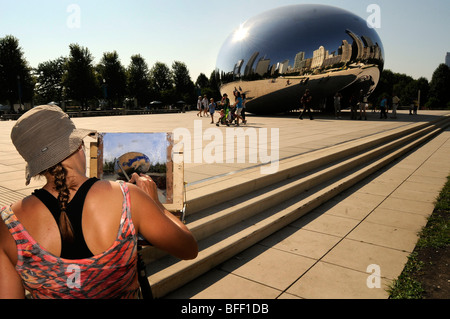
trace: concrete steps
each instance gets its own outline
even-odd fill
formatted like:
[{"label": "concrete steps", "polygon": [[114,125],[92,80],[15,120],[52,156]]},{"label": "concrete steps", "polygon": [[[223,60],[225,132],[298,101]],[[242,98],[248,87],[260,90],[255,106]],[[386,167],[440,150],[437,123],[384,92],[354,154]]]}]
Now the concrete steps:
[{"label": "concrete steps", "polygon": [[443,128],[450,125],[450,116],[428,123],[416,124],[338,145],[302,156],[298,156],[279,161],[279,172],[271,175],[261,175],[258,167],[239,173],[243,176],[251,176],[255,178],[223,177],[223,184],[216,181],[214,191],[205,183],[205,187],[199,187],[189,193],[187,205],[187,225],[198,241],[200,250],[197,259],[189,261],[180,261],[153,248],[144,249],[144,259],[147,264],[148,278],[155,298],[160,298],[180,287],[294,221],[413,149],[441,132]]}]

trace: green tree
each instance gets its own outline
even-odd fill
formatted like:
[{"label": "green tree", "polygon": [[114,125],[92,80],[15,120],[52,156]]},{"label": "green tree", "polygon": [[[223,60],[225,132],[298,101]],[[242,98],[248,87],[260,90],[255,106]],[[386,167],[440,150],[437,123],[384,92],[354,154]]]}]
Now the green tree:
[{"label": "green tree", "polygon": [[445,64],[440,64],[437,68],[433,74],[432,79],[430,83],[430,89],[429,94],[430,100],[426,107],[442,109],[445,108],[450,101],[450,68]]},{"label": "green tree", "polygon": [[403,105],[410,105],[413,101],[417,99],[418,94],[418,90],[416,81],[411,77],[403,74],[393,73],[393,83],[391,84],[393,89],[390,92],[391,96],[395,94],[399,97]]},{"label": "green tree", "polygon": [[419,89],[421,98],[420,105],[423,106],[427,102],[429,93],[429,85],[427,79],[422,77],[417,80],[413,79],[412,77],[405,74],[395,73],[390,70],[384,70],[381,74],[379,82],[375,91],[369,98],[370,102],[374,103],[378,106],[383,96],[392,96],[397,95],[401,101],[401,105],[407,106],[411,104],[412,102],[417,100]]},{"label": "green tree", "polygon": [[420,77],[417,81],[417,89],[420,90],[420,102],[419,104],[422,108],[426,104],[429,98],[429,89],[430,91],[429,83],[427,79],[423,77]]},{"label": "green tree", "polygon": [[145,60],[140,54],[131,56],[131,61],[127,70],[128,86],[128,95],[136,100],[138,107],[143,107],[147,105],[150,101],[151,97],[150,86],[150,82],[149,71],[148,66]]},{"label": "green tree", "polygon": [[220,97],[219,83],[218,83],[217,79],[217,75],[215,71],[214,70],[211,74],[211,78],[209,80],[208,78],[205,74],[201,73],[198,76],[196,81],[197,93],[202,96],[205,95],[209,98],[213,98],[217,101]]},{"label": "green tree", "polygon": [[70,55],[66,64],[66,72],[63,78],[63,83],[66,88],[66,96],[81,103],[83,109],[89,109],[89,101],[99,95],[98,85],[93,64],[93,57],[87,48],[82,47],[77,44],[72,44],[69,46],[70,50]]},{"label": "green tree", "polygon": [[46,62],[40,63],[35,71],[36,80],[35,93],[35,101],[39,104],[44,104],[53,101],[57,102],[61,107],[63,104],[63,88],[62,81],[65,71],[65,66],[67,62],[66,58],[62,57],[52,60]]},{"label": "green tree", "polygon": [[221,98],[220,88],[220,84],[217,71],[213,70],[209,79],[209,86],[211,90],[211,96],[216,98],[217,99]]},{"label": "green tree", "polygon": [[104,53],[102,58],[100,62],[97,66],[97,70],[99,78],[98,81],[102,90],[102,95],[105,100],[109,101],[108,105],[118,107],[122,106],[124,98],[126,94],[126,87],[127,83],[126,72],[125,67],[121,63],[118,55],[116,51],[112,52],[108,52]]},{"label": "green tree", "polygon": [[12,35],[8,35],[3,38],[0,38],[0,103],[7,104],[11,106],[16,103],[22,104],[26,101],[32,101],[34,86],[34,81],[31,75],[31,69],[24,57],[24,53],[19,45],[19,40]]},{"label": "green tree", "polygon": [[167,103],[171,101],[175,93],[173,82],[172,72],[168,66],[164,63],[160,62],[156,62],[150,71],[151,85],[152,89],[155,94],[155,98],[163,100],[163,102]]},{"label": "green tree", "polygon": [[196,101],[196,96],[194,83],[192,81],[190,76],[189,71],[184,63],[177,61],[172,64],[172,73],[173,81],[175,88],[175,94],[174,98],[178,101],[178,100],[182,100],[188,103],[192,103]]},{"label": "green tree", "polygon": [[208,88],[209,86],[209,80],[204,73],[200,73],[195,83],[196,86],[201,89]]}]

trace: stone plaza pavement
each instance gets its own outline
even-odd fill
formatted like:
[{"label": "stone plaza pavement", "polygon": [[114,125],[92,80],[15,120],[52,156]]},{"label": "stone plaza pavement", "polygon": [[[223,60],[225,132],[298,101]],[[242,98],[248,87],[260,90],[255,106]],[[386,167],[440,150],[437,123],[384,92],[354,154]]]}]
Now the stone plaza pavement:
[{"label": "stone plaza pavement", "polygon": [[[169,295],[166,298],[219,299],[249,298],[256,299],[291,299],[354,298],[384,299],[389,296],[385,289],[390,282],[400,274],[418,239],[418,233],[425,224],[434,207],[434,201],[445,183],[450,172],[450,130],[448,129],[423,145],[402,158],[286,227]],[[294,116],[265,117],[249,116],[247,126],[240,126],[244,131],[253,127],[261,135],[263,129],[279,129],[279,155],[280,160],[349,141],[420,122],[430,121],[444,115],[448,115],[450,111],[420,111],[418,115],[412,116],[401,110],[397,119],[380,120],[378,114],[369,112],[367,121],[350,120],[347,113],[341,120],[327,115],[317,116],[314,121],[306,120],[301,121]],[[237,152],[229,154],[224,151],[224,163],[208,163],[194,159],[195,149],[205,149],[211,142],[204,133],[210,128],[216,128],[208,118],[196,117],[196,112],[169,114],[73,118],[78,128],[94,128],[101,132],[170,132],[180,128],[192,135],[191,151],[192,159],[185,164],[185,179],[188,193],[203,182],[258,166],[248,160],[250,154],[261,151],[258,146],[245,144],[247,160],[241,164],[236,158]],[[24,196],[43,185],[43,180],[35,180],[26,188],[24,176],[24,162],[10,141],[10,132],[15,121],[1,121],[0,126],[0,206],[7,205]],[[226,127],[219,128],[225,135]],[[89,150],[89,137],[85,141]],[[224,145],[231,142],[224,139]]]}]

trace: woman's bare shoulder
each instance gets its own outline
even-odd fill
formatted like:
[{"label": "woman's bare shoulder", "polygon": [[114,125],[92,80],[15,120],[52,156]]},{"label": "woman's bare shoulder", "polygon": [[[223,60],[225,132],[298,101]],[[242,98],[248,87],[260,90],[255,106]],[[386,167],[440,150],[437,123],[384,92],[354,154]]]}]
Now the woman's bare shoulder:
[{"label": "woman's bare shoulder", "polygon": [[44,208],[44,206],[38,198],[32,195],[29,195],[20,200],[13,203],[10,207],[13,212],[19,219],[23,218],[34,217],[38,218],[35,213],[36,211]]}]

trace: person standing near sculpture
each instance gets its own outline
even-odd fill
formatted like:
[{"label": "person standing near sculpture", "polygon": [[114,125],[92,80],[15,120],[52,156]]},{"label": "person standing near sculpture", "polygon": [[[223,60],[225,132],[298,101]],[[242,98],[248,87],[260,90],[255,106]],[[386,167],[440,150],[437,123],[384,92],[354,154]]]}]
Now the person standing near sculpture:
[{"label": "person standing near sculpture", "polygon": [[392,96],[390,93],[386,98],[386,114],[388,114],[391,109],[392,111],[392,100],[393,102]]},{"label": "person standing near sculpture", "polygon": [[210,101],[210,103],[208,107],[210,115],[211,115],[211,124],[214,124],[214,116],[216,105],[216,103],[215,103],[213,98],[211,98]]},{"label": "person standing near sculpture", "polygon": [[359,102],[359,109],[360,113],[359,120],[362,120],[362,116],[364,115],[364,119],[367,120],[366,112],[366,108],[368,104],[368,100],[366,95],[363,94],[363,90],[360,91]]},{"label": "person standing near sculpture", "polygon": [[301,99],[301,104],[303,108],[303,110],[299,117],[300,120],[303,120],[303,116],[307,111],[311,120],[313,120],[312,112],[311,111],[311,107],[312,97],[309,89],[306,89],[304,94]]},{"label": "person standing near sculpture", "polygon": [[205,117],[208,116],[208,107],[209,103],[208,102],[207,95],[205,94],[202,101],[202,107],[203,113]]},{"label": "person standing near sculpture", "polygon": [[202,102],[202,98],[203,97],[199,96],[197,102],[197,107],[198,111],[197,116],[198,116],[202,117],[202,108],[203,110],[202,104],[203,106]]},{"label": "person standing near sculpture", "polygon": [[245,124],[247,123],[246,116],[246,111],[245,113],[246,105],[246,95],[244,92],[242,95],[242,105],[243,105],[241,113],[242,123]]},{"label": "person standing near sculpture", "polygon": [[392,111],[392,117],[390,118],[396,119],[397,117],[397,109],[399,105],[400,100],[397,95],[393,95],[395,96],[392,99],[392,106],[393,104]]},{"label": "person standing near sculpture", "polygon": [[221,115],[216,125],[217,127],[221,123],[229,126],[228,119],[230,111],[230,101],[227,94],[225,92],[219,104],[220,105],[222,109],[221,111]]},{"label": "person standing near sculpture", "polygon": [[380,119],[384,118],[387,119],[387,108],[388,98],[385,96],[384,95],[380,103]]},{"label": "person standing near sculpture", "polygon": [[358,101],[358,97],[356,93],[353,93],[353,94],[350,99],[349,103],[350,103],[351,114],[351,118],[352,120],[356,120],[357,119]]},{"label": "person standing near sculpture", "polygon": [[337,92],[334,97],[334,102],[335,118],[337,119],[342,117],[340,117],[341,113],[341,103],[342,95],[338,92]]},{"label": "person standing near sculpture", "polygon": [[232,106],[235,108],[236,122],[236,126],[239,126],[239,120],[241,119],[241,115],[243,107],[243,100],[239,91],[235,91],[235,104]]}]

